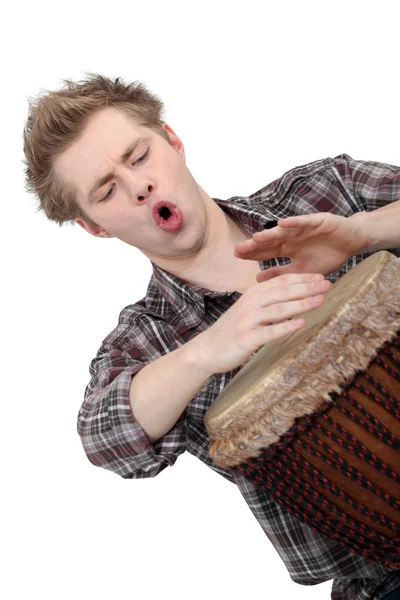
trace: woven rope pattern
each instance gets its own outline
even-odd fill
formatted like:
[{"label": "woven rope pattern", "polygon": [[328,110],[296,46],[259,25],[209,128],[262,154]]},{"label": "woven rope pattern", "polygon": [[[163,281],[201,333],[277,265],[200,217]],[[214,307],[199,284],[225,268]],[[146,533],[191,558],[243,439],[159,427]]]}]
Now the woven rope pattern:
[{"label": "woven rope pattern", "polygon": [[[395,484],[400,484],[400,413],[398,400],[367,370],[357,372],[353,380],[344,384],[342,393],[332,393],[329,401],[316,413],[299,418],[282,439],[262,450],[260,456],[234,467],[255,485],[297,516],[301,521],[369,559],[389,567],[400,568],[400,517],[396,521],[372,508],[374,497],[396,511],[400,510],[400,502],[389,493],[380,487],[381,476],[385,476]],[[398,337],[392,342],[386,344],[371,363],[380,366],[393,382],[400,382],[400,362],[395,353],[400,351],[400,341]],[[398,454],[395,468],[380,458],[373,448],[369,448],[347,428],[356,426]],[[399,420],[399,427],[396,432],[391,431],[353,395],[354,390],[375,403],[392,417]],[[353,488],[335,484],[324,472],[332,469],[352,485],[367,491],[365,502],[360,502],[348,492]],[[349,453],[376,471],[373,481],[345,458]],[[333,408],[342,415],[342,424],[330,414]],[[344,451],[342,456],[333,446]],[[337,504],[333,498],[340,500]]]}]

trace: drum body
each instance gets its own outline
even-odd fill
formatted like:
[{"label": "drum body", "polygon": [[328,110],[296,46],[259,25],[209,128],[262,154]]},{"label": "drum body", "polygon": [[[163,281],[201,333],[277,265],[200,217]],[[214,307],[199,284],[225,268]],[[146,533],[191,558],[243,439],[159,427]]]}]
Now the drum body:
[{"label": "drum body", "polygon": [[306,328],[284,339],[265,345],[226,387],[207,412],[205,422],[211,440],[210,455],[217,464],[234,468],[307,525],[372,561],[393,568],[400,568],[400,339],[397,333],[400,329],[400,262],[386,251],[369,258],[343,277],[328,292],[324,305],[309,315]]}]

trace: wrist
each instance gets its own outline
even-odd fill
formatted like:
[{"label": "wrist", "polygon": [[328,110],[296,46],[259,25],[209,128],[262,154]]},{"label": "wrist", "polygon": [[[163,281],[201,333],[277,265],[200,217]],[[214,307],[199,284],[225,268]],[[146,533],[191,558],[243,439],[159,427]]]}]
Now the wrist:
[{"label": "wrist", "polygon": [[377,228],[376,219],[373,212],[366,212],[362,211],[354,214],[349,217],[358,229],[358,235],[354,236],[355,245],[356,243],[354,254],[361,254],[371,252],[377,250],[379,245],[376,235],[377,233]]},{"label": "wrist", "polygon": [[212,360],[210,345],[207,340],[206,333],[208,332],[202,332],[184,345],[181,349],[184,351],[186,359],[186,363],[190,366],[202,371],[203,374],[207,379],[212,376],[215,372],[211,366]]}]

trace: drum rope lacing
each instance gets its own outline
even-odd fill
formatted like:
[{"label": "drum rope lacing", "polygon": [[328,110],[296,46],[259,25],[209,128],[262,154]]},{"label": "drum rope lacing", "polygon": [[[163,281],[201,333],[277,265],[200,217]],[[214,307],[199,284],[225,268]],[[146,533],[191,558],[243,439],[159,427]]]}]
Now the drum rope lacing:
[{"label": "drum rope lacing", "polygon": [[[354,485],[358,485],[389,505],[393,509],[400,509],[400,504],[395,498],[372,482],[356,468],[352,466],[322,439],[317,434],[328,439],[389,478],[396,484],[400,484],[400,474],[378,457],[342,425],[329,417],[328,410],[333,407],[348,419],[394,451],[399,451],[400,439],[385,427],[375,416],[371,414],[352,396],[353,388],[360,391],[395,418],[400,419],[398,402],[381,383],[365,371],[359,371],[351,381],[344,384],[340,396],[348,402],[352,409],[347,408],[338,402],[339,394],[332,392],[330,401],[312,415],[307,415],[296,421],[282,441],[277,442],[262,450],[260,456],[234,467],[262,491],[266,492],[305,523],[370,559],[376,560],[385,566],[400,568],[399,548],[400,524],[357,501],[337,485],[330,481],[290,444],[295,445],[309,455],[315,457],[329,468],[342,475]],[[399,368],[400,363],[391,348],[400,351],[400,342],[397,338],[391,344],[387,343],[372,363],[384,369],[389,379],[400,382],[400,375],[388,362]],[[322,495],[325,489],[352,508],[351,515]],[[378,525],[377,529],[353,518],[354,510]],[[381,531],[382,527],[390,534],[385,536]]]}]

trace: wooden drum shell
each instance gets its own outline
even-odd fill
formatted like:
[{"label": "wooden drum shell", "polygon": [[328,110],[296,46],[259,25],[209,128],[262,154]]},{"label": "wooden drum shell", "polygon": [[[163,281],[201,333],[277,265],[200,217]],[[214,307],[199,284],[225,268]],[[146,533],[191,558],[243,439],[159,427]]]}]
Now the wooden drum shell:
[{"label": "wooden drum shell", "polygon": [[204,421],[210,437],[210,455],[216,464],[238,470],[254,484],[307,524],[374,562],[395,568],[400,568],[400,404],[400,345],[397,333],[400,329],[400,261],[389,252],[380,252],[364,261],[333,286],[326,296],[324,306],[305,316],[307,325],[303,330],[264,346],[241,370],[226,387],[207,412]]}]

